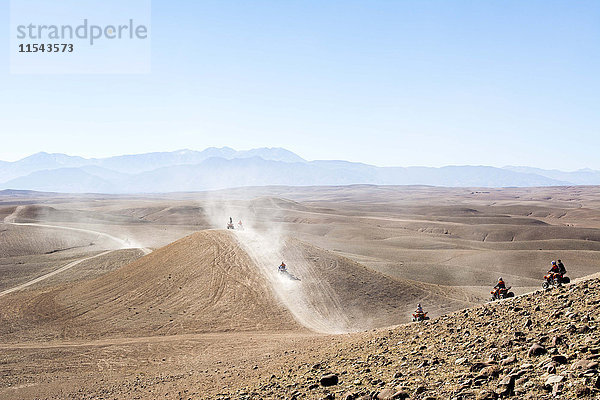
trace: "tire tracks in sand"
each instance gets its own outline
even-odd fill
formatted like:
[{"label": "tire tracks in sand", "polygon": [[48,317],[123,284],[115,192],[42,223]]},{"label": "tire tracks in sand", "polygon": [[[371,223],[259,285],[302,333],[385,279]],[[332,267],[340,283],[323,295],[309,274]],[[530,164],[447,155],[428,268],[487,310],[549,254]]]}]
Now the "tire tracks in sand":
[{"label": "tire tracks in sand", "polygon": [[[20,223],[16,221],[20,212],[23,208],[23,206],[17,206],[13,212],[13,213],[5,217],[3,221],[6,224],[20,226],[29,226],[53,229],[68,230],[93,234],[107,238],[119,244],[119,249],[138,248],[146,255],[152,251],[148,248],[142,247],[131,247],[127,241],[106,233],[82,228],[36,223]],[[106,255],[116,250],[108,250],[98,254],[78,259],[74,261],[70,262],[55,270],[31,280],[0,292],[0,297],[16,291],[18,291],[65,271],[85,261]]]},{"label": "tire tracks in sand", "polygon": [[329,334],[346,333],[352,330],[350,320],[346,314],[339,298],[331,286],[325,280],[321,279],[313,264],[299,257],[289,260],[289,267],[290,273],[301,278],[301,280],[294,280],[279,273],[277,269],[278,263],[284,258],[282,254],[286,245],[280,241],[255,232],[240,232],[236,235],[239,242],[249,256],[254,260],[260,271],[267,281],[278,299],[292,314],[297,321],[304,326],[316,332]]}]

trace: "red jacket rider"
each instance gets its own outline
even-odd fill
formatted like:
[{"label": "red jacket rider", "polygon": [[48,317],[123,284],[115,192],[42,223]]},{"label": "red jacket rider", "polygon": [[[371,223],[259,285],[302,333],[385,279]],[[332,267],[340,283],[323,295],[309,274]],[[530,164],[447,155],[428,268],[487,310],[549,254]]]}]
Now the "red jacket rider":
[{"label": "red jacket rider", "polygon": [[417,303],[417,308],[415,312],[416,315],[423,315],[425,314],[422,307],[421,306],[420,302],[418,305]]},{"label": "red jacket rider", "polygon": [[505,289],[506,287],[505,283],[502,278],[503,277],[499,277],[498,279],[498,283],[493,287],[496,289]]},{"label": "red jacket rider", "polygon": [[560,269],[554,260],[553,262],[552,260],[552,265],[550,270],[547,272],[555,274],[560,274]]}]

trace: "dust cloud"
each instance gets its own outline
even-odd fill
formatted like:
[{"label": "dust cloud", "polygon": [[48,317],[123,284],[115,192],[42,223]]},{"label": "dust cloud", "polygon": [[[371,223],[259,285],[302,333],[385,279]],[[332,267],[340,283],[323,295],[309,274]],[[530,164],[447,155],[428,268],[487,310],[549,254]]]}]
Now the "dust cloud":
[{"label": "dust cloud", "polygon": [[[343,305],[333,289],[325,280],[321,279],[315,265],[303,257],[300,251],[296,250],[282,229],[281,218],[282,210],[276,206],[279,199],[267,198],[256,198],[249,201],[241,201],[229,200],[216,193],[208,201],[201,203],[206,216],[214,229],[225,229],[231,216],[235,227],[234,232],[241,246],[257,265],[260,273],[265,279],[280,302],[290,311],[297,321],[306,327],[317,332],[331,334],[345,333],[351,331],[351,324],[344,310]],[[282,261],[286,263],[289,274],[280,273],[277,268]],[[239,220],[243,223],[244,230],[237,229]]]}]

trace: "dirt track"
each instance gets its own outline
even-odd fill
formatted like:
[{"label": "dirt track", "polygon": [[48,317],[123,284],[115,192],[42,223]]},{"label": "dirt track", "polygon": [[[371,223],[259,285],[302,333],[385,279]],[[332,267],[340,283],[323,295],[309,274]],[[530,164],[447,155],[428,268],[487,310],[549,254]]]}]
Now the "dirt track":
[{"label": "dirt track", "polygon": [[34,279],[14,287],[5,290],[0,292],[0,297],[13,292],[21,290],[27,287],[35,284],[41,281],[49,278],[55,275],[63,272],[85,261],[93,259],[97,257],[103,256],[112,252],[113,251],[106,251],[99,254],[80,259],[69,263],[53,271]]}]

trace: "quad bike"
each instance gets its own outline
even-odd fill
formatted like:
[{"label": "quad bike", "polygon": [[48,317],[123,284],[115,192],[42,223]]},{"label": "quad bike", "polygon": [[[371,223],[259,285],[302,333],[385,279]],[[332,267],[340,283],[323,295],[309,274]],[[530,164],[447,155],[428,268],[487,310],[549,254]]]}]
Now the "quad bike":
[{"label": "quad bike", "polygon": [[511,287],[510,286],[506,288],[498,288],[491,291],[491,299],[489,300],[493,301],[507,298],[514,297],[514,293],[509,291]]},{"label": "quad bike", "polygon": [[546,290],[554,287],[558,287],[562,285],[563,283],[565,284],[570,283],[570,278],[562,275],[558,273],[549,272],[548,274],[544,276],[544,281],[542,284],[542,288]]},{"label": "quad bike", "polygon": [[427,312],[422,312],[424,313],[413,313],[412,315],[413,317],[412,321],[415,322],[419,322],[431,319],[427,316]]},{"label": "quad bike", "polygon": [[239,230],[243,231],[244,229],[243,225],[241,221],[239,221],[238,224],[238,230]]},{"label": "quad bike", "polygon": [[235,228],[233,223],[227,223],[227,229],[231,229],[234,230]]}]

